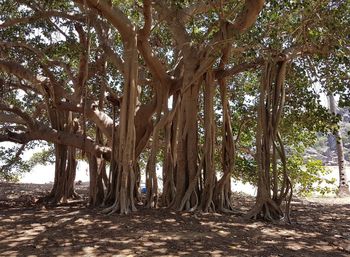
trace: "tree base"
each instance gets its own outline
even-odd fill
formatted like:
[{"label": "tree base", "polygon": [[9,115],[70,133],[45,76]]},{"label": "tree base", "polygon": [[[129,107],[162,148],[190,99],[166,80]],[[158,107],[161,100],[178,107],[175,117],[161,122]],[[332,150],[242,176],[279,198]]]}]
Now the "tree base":
[{"label": "tree base", "polygon": [[246,216],[247,219],[262,220],[271,221],[275,221],[283,219],[285,216],[283,212],[279,206],[271,199],[264,199],[262,200],[258,200],[253,208],[253,209],[250,210]]},{"label": "tree base", "polygon": [[348,186],[342,186],[344,187],[339,187],[337,195],[339,197],[349,197],[350,195],[350,191]]}]

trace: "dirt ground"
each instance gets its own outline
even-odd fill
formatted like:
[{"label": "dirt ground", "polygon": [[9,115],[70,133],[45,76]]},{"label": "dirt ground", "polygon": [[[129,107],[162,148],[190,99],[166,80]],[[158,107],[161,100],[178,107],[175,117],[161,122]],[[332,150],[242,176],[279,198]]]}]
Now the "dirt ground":
[{"label": "dirt ground", "polygon": [[[36,198],[48,192],[50,185],[18,184],[0,184],[0,256],[272,256],[296,256],[300,257],[309,256],[350,256],[350,199],[301,199],[293,201],[292,224],[245,221],[241,216],[224,214],[182,213],[176,212],[166,209],[144,209],[140,207],[138,211],[126,216],[115,214],[109,216],[102,214],[101,210],[89,209],[82,200],[59,206],[54,208],[34,205]],[[255,200],[250,197],[237,194],[233,199],[238,211],[246,212]],[[82,194],[86,193],[86,186],[80,185],[77,190]]]}]

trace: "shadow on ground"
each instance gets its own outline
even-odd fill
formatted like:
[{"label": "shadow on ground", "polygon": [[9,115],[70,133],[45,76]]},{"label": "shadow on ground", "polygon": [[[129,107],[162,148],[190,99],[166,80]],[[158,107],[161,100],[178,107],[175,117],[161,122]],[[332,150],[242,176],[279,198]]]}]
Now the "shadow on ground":
[{"label": "shadow on ground", "polygon": [[[139,208],[139,211],[126,216],[116,214],[108,216],[100,213],[101,210],[89,209],[80,203],[53,208],[37,207],[0,207],[0,256],[304,256],[349,256],[350,249],[350,204],[334,205],[327,205],[298,201],[293,204],[293,225],[245,221],[240,217],[224,214],[180,213],[165,209],[152,210]],[[236,207],[244,210],[252,203],[252,199],[240,196],[235,198]]]}]

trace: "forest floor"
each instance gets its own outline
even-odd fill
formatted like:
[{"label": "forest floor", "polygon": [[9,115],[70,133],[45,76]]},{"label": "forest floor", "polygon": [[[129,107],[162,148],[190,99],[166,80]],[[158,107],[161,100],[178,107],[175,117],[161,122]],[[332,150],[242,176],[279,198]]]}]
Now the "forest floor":
[{"label": "forest floor", "polygon": [[[282,222],[272,223],[244,220],[242,216],[225,214],[176,212],[166,209],[145,209],[140,207],[138,211],[129,215],[105,215],[99,210],[87,208],[84,201],[75,201],[55,208],[35,205],[36,199],[49,191],[51,185],[19,184],[10,184],[0,183],[0,256],[272,256],[296,256],[300,257],[311,256],[350,256],[350,198],[335,199],[335,198],[295,199],[292,204],[292,224],[286,224]],[[237,193],[233,199],[237,210],[244,213],[254,204],[254,198]],[[87,190],[86,185],[79,185],[77,191],[82,194],[86,194]]]}]

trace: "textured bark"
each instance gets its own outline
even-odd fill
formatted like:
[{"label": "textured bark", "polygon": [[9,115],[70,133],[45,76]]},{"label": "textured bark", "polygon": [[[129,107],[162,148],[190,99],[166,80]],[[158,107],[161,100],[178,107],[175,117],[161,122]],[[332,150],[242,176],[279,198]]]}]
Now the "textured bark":
[{"label": "textured bark", "polygon": [[[106,174],[106,160],[100,155],[88,154],[89,168],[90,179],[89,198],[89,206],[97,206],[102,205],[105,197],[104,187],[109,188],[109,181]],[[99,83],[100,85],[98,99],[98,109],[101,110],[103,109],[104,103],[106,83],[104,78],[106,75],[106,61],[104,56],[101,61],[102,65],[99,75]],[[96,126],[95,142],[101,145],[105,144],[102,132],[100,128]],[[87,68],[84,69],[84,64],[87,65],[87,56],[82,55],[81,58],[81,62],[82,70],[87,71]],[[83,74],[79,74],[83,84],[85,80]]]},{"label": "textured bark", "polygon": [[[74,181],[75,179],[77,162],[76,161],[76,149],[73,147],[60,144],[55,144],[55,169],[54,184],[52,189],[48,196],[47,196],[38,201],[46,202],[52,204],[56,204],[60,202],[66,203],[68,199],[78,197],[74,190]],[[71,112],[65,112],[54,110],[50,110],[50,117],[52,125],[55,129],[62,131],[67,130],[74,133],[74,130],[72,114]]]},{"label": "textured bark", "polygon": [[159,140],[159,129],[156,129],[153,133],[151,150],[149,158],[147,163],[146,170],[146,190],[147,188],[145,203],[146,207],[157,207],[158,201],[158,183],[156,171],[156,155],[158,150]]},{"label": "textured bark", "polygon": [[201,209],[205,212],[211,211],[215,211],[213,200],[213,193],[215,186],[216,179],[215,172],[215,162],[214,158],[215,144],[215,137],[214,104],[214,94],[215,90],[212,72],[208,72],[206,75],[206,80],[204,86],[204,123],[205,137],[203,156],[204,160],[203,171],[203,180],[204,178],[203,188],[201,194]]},{"label": "textured bark", "polygon": [[[339,129],[336,129],[333,134],[336,140],[336,145],[337,155],[339,174],[339,185],[338,190],[339,188],[338,195],[341,197],[350,195],[349,185],[348,182],[345,167],[344,151],[343,142],[340,131]],[[337,114],[336,106],[336,102],[332,93],[328,95],[330,112],[335,115]]]},{"label": "textured bark", "polygon": [[[222,158],[222,170],[223,174],[217,183],[215,188],[214,195],[214,202],[217,210],[224,212],[231,212],[233,208],[231,200],[231,173],[234,168],[236,155],[235,150],[235,143],[233,139],[233,135],[231,123],[230,111],[228,99],[227,94],[227,86],[226,81],[224,77],[219,77],[217,78],[219,86],[222,108],[223,123],[222,130],[222,148],[221,152]],[[219,66],[220,69],[224,69],[226,63],[227,63],[231,50],[230,44],[226,46],[222,51],[222,55],[221,60]],[[236,141],[240,138],[238,133]]]},{"label": "textured bark", "polygon": [[88,155],[89,165],[90,184],[89,191],[89,205],[92,206],[98,206],[102,204],[104,199],[104,190],[102,178],[103,178],[103,172],[105,172],[105,161],[101,159],[100,159],[93,155]]},{"label": "textured bark", "polygon": [[223,115],[222,140],[222,148],[221,152],[222,158],[222,170],[223,174],[216,185],[214,197],[215,205],[217,206],[217,210],[225,212],[228,212],[233,210],[231,199],[231,174],[233,171],[235,160],[236,153],[235,152],[235,144],[233,138],[229,105],[227,97],[227,89],[225,81],[223,79],[219,79],[220,91],[222,105]]},{"label": "textured bark", "polygon": [[[287,221],[290,221],[289,214],[289,207],[292,195],[292,186],[287,173],[285,149],[278,130],[278,126],[281,118],[285,95],[284,84],[286,69],[286,61],[278,62],[271,61],[266,64],[260,88],[260,92],[258,110],[258,120],[256,136],[256,149],[257,147],[256,159],[258,166],[258,189],[256,203],[252,210],[248,214],[248,218],[261,218],[267,220],[274,220],[286,217]],[[286,200],[286,207],[284,211],[281,209],[282,200]],[[277,172],[277,164],[281,166],[281,172]],[[277,152],[279,156],[280,163],[277,163]],[[273,168],[271,172],[271,164]],[[271,196],[271,190],[273,193]]]},{"label": "textured bark", "polygon": [[118,131],[118,144],[115,140],[112,144],[116,144],[116,150],[113,157],[116,162],[115,168],[112,173],[112,182],[111,189],[115,194],[113,205],[105,210],[108,213],[118,212],[125,215],[131,211],[136,211],[134,191],[136,180],[134,170],[136,163],[135,147],[136,145],[135,118],[138,95],[137,88],[138,68],[137,37],[135,31],[133,33],[124,39],[125,72],[123,95],[123,98],[120,110],[119,126]]},{"label": "textured bark", "polygon": [[[177,115],[166,124],[165,129],[164,151],[163,174],[163,187],[162,202],[164,206],[170,206],[175,198],[176,191],[175,182],[175,174],[177,154],[176,155],[177,124]],[[173,97],[173,101],[172,112],[176,112],[175,108],[179,96],[175,95]],[[166,112],[169,112],[168,108]]]},{"label": "textured bark", "polygon": [[183,97],[179,107],[178,126],[176,170],[176,179],[175,183],[176,189],[176,195],[172,205],[175,209],[182,210],[192,210],[198,208],[198,190],[196,184],[190,187],[192,181],[196,181],[198,177],[197,173],[198,171],[198,142],[197,135],[198,126],[197,122],[199,85],[194,83],[191,88],[185,91],[182,96]]}]

